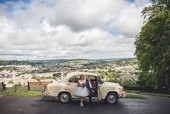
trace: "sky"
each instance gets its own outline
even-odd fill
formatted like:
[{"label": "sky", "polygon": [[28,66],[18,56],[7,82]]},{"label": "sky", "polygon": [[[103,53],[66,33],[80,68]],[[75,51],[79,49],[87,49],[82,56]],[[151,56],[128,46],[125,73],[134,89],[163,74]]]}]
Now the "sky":
[{"label": "sky", "polygon": [[66,59],[94,59],[117,58],[132,58],[136,56],[134,54],[135,50],[135,46],[134,44],[136,37],[140,31],[144,21],[141,13],[142,9],[150,4],[150,0],[0,0],[0,60],[33,60]]}]

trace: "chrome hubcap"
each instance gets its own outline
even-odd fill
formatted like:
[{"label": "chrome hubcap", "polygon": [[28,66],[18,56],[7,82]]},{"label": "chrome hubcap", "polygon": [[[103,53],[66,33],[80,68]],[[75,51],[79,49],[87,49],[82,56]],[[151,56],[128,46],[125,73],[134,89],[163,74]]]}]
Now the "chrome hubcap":
[{"label": "chrome hubcap", "polygon": [[64,93],[65,94],[63,94],[60,96],[60,100],[63,102],[67,102],[69,100],[69,96],[68,95]]},{"label": "chrome hubcap", "polygon": [[113,95],[109,95],[108,98],[108,102],[111,103],[115,103],[116,101],[116,97]]}]

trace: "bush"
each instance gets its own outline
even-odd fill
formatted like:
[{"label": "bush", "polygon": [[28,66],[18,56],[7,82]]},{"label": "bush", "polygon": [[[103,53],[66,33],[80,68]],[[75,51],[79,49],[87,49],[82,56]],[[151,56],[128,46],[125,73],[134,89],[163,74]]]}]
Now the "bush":
[{"label": "bush", "polygon": [[124,88],[128,90],[139,90],[140,88],[140,87],[135,80],[134,80],[130,78],[127,78],[123,79],[123,81],[121,83]]},{"label": "bush", "polygon": [[133,79],[129,78],[125,78],[124,80],[123,78],[122,85],[124,86],[131,87],[136,86],[136,83]]}]

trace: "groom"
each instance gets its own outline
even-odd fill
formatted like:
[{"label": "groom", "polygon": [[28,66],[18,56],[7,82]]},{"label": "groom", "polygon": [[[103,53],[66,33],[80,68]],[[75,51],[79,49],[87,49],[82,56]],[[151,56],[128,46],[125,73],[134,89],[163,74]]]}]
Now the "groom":
[{"label": "groom", "polygon": [[90,77],[89,75],[86,80],[86,86],[90,93],[88,97],[89,97],[89,102],[92,102],[92,99],[93,89]]}]

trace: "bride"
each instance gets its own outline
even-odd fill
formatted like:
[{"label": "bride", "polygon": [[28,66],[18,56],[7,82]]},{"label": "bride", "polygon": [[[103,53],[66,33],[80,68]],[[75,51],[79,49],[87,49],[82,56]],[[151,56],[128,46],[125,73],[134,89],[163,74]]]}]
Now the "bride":
[{"label": "bride", "polygon": [[84,96],[85,97],[89,95],[89,91],[86,86],[86,81],[83,74],[81,75],[80,76],[80,80],[78,82],[78,87],[75,94],[80,97],[80,106],[81,106],[85,105],[83,103]]}]

